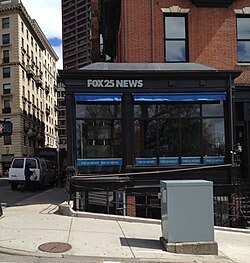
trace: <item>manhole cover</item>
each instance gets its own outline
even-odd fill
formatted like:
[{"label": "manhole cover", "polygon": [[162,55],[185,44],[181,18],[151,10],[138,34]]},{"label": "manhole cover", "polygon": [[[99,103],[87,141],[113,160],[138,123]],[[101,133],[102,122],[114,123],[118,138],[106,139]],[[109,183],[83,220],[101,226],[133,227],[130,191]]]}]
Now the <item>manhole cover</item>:
[{"label": "manhole cover", "polygon": [[37,248],[40,250],[44,252],[56,253],[60,253],[65,252],[71,249],[72,248],[71,245],[67,244],[68,243],[56,242],[50,242],[42,244]]}]

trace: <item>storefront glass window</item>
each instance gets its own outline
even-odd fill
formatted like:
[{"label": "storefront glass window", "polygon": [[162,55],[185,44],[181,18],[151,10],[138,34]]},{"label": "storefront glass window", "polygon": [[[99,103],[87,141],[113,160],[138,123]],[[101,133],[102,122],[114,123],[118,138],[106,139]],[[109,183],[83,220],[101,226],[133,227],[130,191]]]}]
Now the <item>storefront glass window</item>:
[{"label": "storefront glass window", "polygon": [[225,148],[224,127],[224,119],[220,118],[211,118],[209,119],[203,119],[203,139],[204,155],[207,156],[223,156],[225,153]]},{"label": "storefront glass window", "polygon": [[201,139],[200,141],[201,135],[201,127],[200,120],[198,119],[182,119],[181,122],[181,156],[197,156],[201,155]]},{"label": "storefront glass window", "polygon": [[79,120],[77,123],[77,151],[78,159],[91,158],[107,158],[122,157],[121,140],[121,122],[117,120],[113,121],[83,121]]},{"label": "storefront glass window", "polygon": [[120,103],[90,103],[76,102],[76,126],[77,162],[79,171],[86,172],[113,171],[115,166],[119,168],[122,164],[122,144],[121,111],[121,107]]},{"label": "storefront glass window", "polygon": [[138,120],[137,119],[134,123],[135,137],[135,153],[136,157],[141,157],[143,158],[148,157],[152,157],[156,156],[157,144],[157,142],[156,121]]},{"label": "storefront glass window", "polygon": [[87,105],[89,104],[77,104],[76,107],[76,118],[89,118],[93,119],[100,118],[120,118],[121,116],[121,109],[120,105],[107,105],[93,104]]},{"label": "storefront glass window", "polygon": [[223,116],[223,105],[222,100],[220,103],[214,104],[203,104],[202,107],[202,115],[207,117],[214,116]]},{"label": "storefront glass window", "polygon": [[134,108],[134,114],[135,118],[151,118],[155,116],[156,114],[156,105],[144,104],[140,104],[142,105],[135,105]]},{"label": "storefront glass window", "polygon": [[[225,144],[224,117],[223,102],[214,101],[214,103],[182,103],[176,104],[172,102],[150,104],[146,108],[145,115],[142,110],[146,105],[140,104],[135,104],[134,110],[135,164],[140,165],[154,165],[187,164],[217,164],[224,163],[224,156],[225,152],[224,148]],[[146,118],[149,114],[149,109],[154,109],[154,113],[149,116],[151,117]]]},{"label": "storefront glass window", "polygon": [[159,156],[164,157],[171,157],[175,156],[178,157],[179,155],[179,149],[180,145],[179,138],[179,121],[175,119],[167,119],[169,120],[164,120],[160,121],[159,126]]}]

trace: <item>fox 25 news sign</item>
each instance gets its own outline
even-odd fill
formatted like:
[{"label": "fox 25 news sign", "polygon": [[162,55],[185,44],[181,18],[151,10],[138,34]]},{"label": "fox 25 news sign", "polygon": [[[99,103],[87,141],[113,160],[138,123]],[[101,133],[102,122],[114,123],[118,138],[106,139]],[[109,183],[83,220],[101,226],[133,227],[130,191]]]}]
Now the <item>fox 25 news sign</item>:
[{"label": "fox 25 news sign", "polygon": [[12,133],[12,123],[9,121],[0,121],[0,136],[11,135]]}]

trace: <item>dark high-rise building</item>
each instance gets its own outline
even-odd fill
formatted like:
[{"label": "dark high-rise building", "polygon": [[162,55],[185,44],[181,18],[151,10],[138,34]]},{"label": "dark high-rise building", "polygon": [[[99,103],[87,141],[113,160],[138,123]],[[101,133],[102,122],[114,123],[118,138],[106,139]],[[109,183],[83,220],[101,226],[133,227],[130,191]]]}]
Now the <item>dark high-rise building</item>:
[{"label": "dark high-rise building", "polygon": [[62,0],[62,27],[63,49],[63,67],[65,70],[72,69],[78,69],[83,67],[93,62],[98,61],[100,56],[99,39],[99,33],[98,26],[99,22],[98,15],[98,0]]},{"label": "dark high-rise building", "polygon": [[[63,69],[70,70],[79,69],[89,64],[100,60],[100,53],[99,20],[99,0],[61,0],[62,10],[62,28],[63,50]],[[65,112],[64,89],[64,85],[59,80],[58,99],[58,113],[59,119],[58,128],[60,149],[67,149],[66,134],[66,117]]]}]

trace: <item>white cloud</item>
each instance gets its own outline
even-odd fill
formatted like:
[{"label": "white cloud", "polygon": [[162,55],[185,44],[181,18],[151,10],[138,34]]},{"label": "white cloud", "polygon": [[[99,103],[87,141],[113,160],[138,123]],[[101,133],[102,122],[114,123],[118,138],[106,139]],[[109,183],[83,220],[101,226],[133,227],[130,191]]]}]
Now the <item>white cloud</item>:
[{"label": "white cloud", "polygon": [[[36,20],[38,24],[47,38],[57,38],[62,39],[62,29],[61,6],[61,0],[21,0],[24,6],[31,17],[31,18]],[[59,58],[59,60],[57,63],[57,67],[58,69],[62,69],[62,46],[53,46],[53,48],[57,54]]]}]

